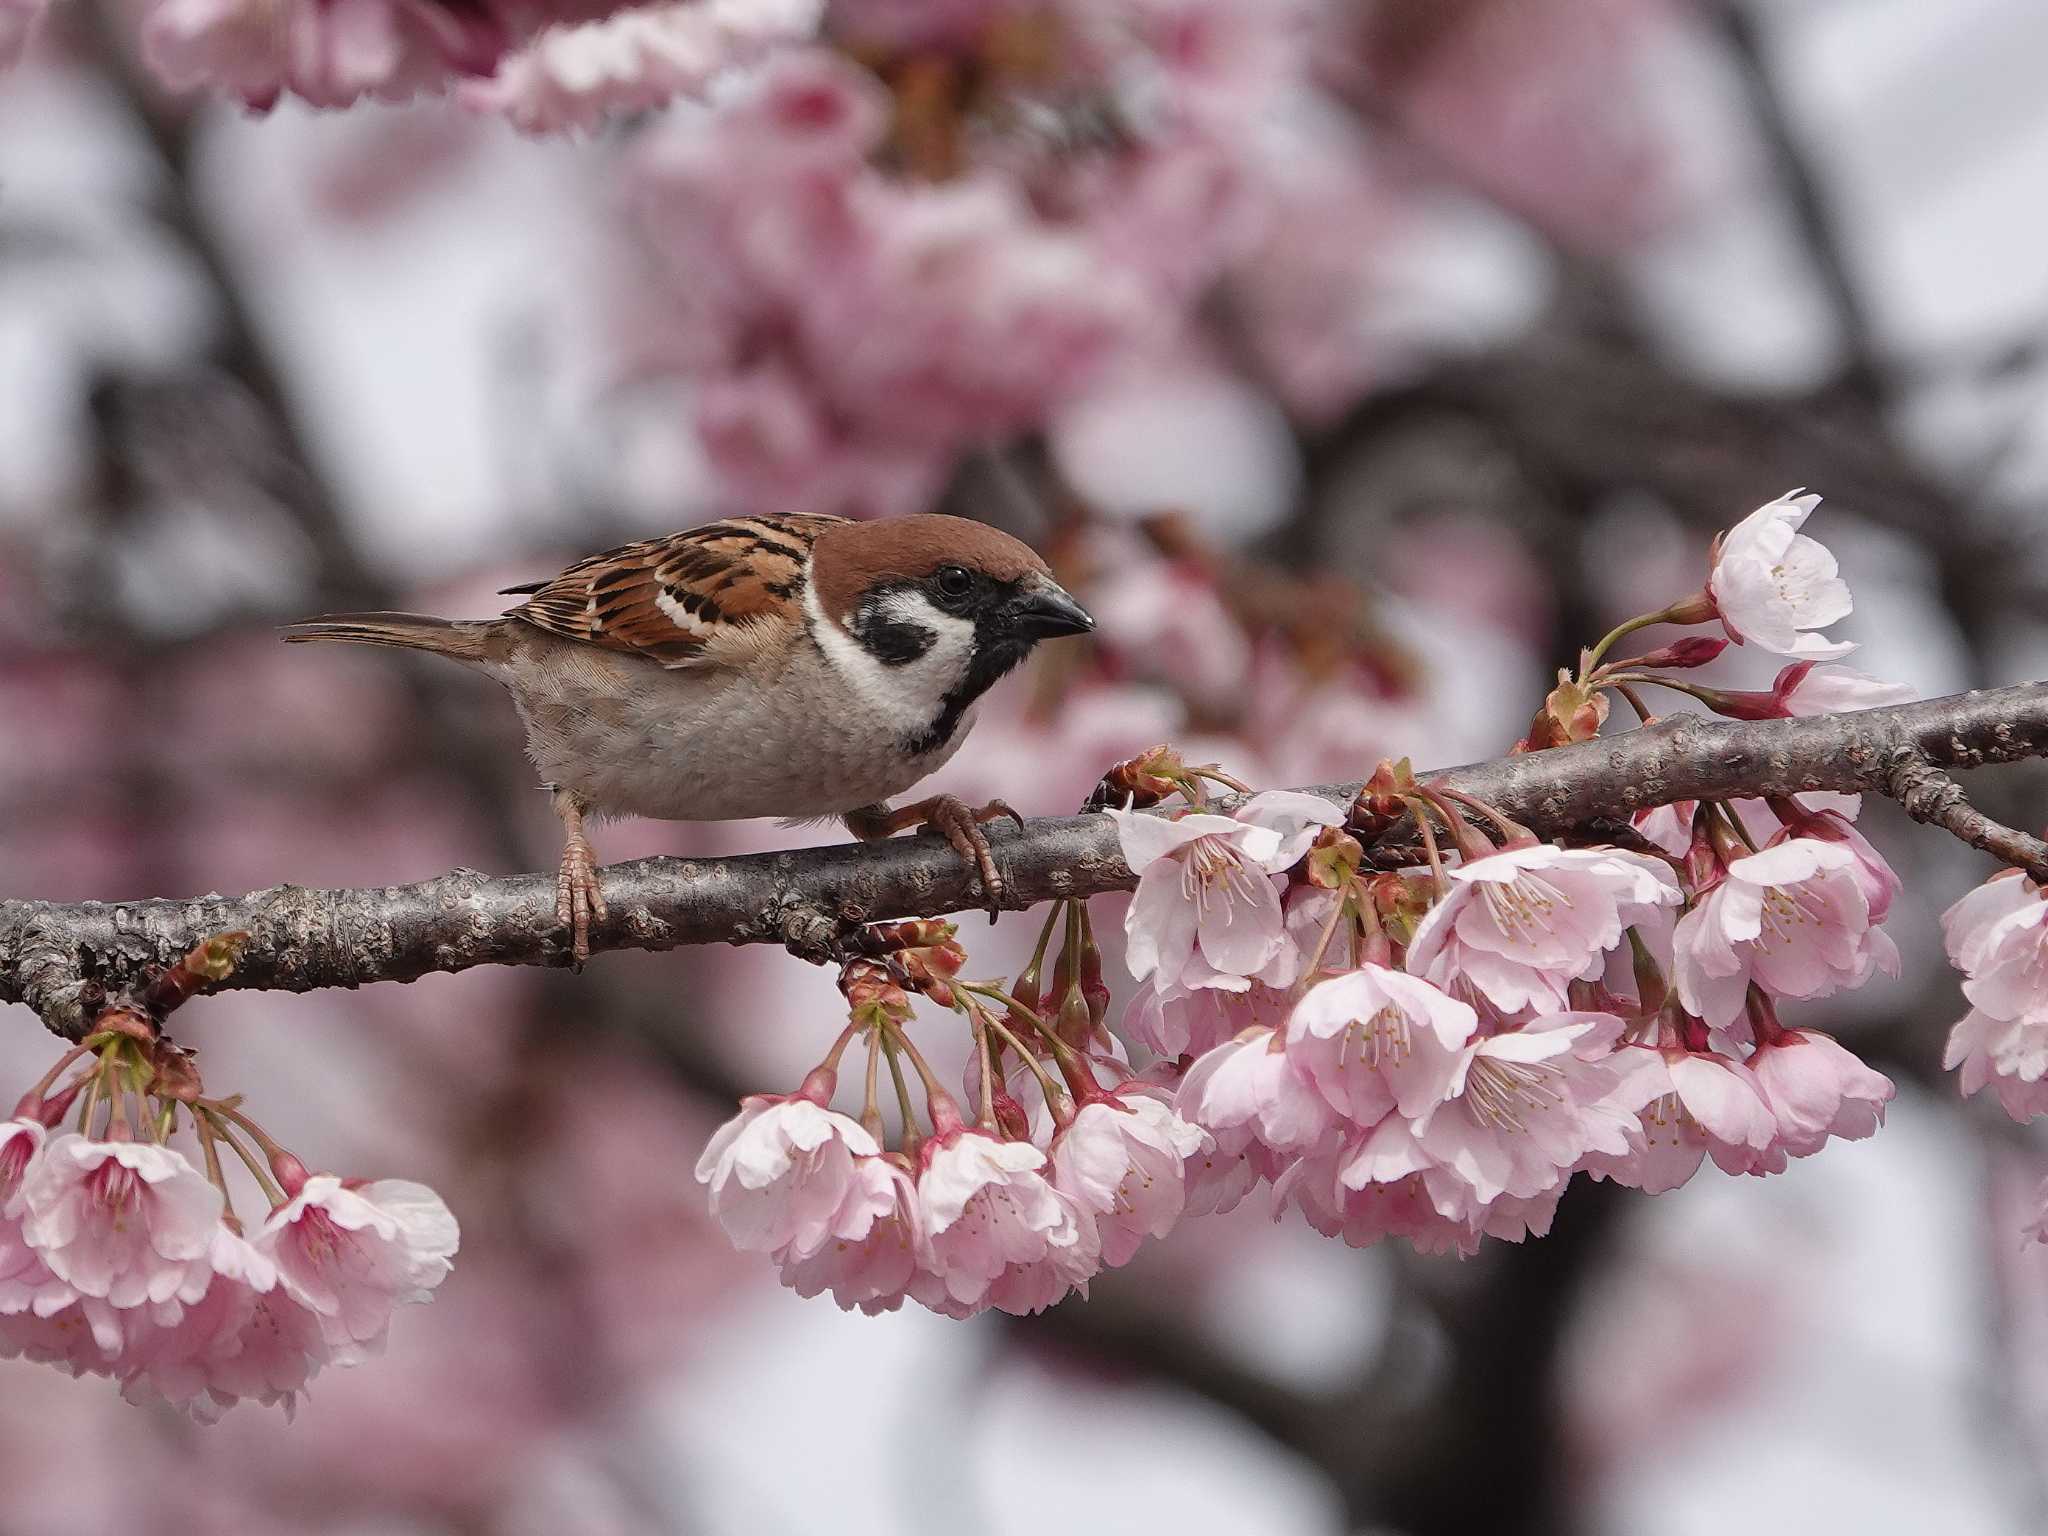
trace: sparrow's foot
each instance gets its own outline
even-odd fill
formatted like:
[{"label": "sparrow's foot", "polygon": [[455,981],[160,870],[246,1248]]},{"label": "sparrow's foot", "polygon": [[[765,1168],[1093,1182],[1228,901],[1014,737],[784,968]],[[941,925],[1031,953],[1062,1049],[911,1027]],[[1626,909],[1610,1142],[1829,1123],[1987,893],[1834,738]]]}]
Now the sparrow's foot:
[{"label": "sparrow's foot", "polygon": [[554,806],[564,825],[565,839],[557,876],[557,919],[571,933],[573,964],[579,970],[590,956],[589,936],[592,919],[602,921],[608,915],[598,875],[598,863],[593,849],[583,832],[581,807],[558,790]]},{"label": "sparrow's foot", "polygon": [[1005,802],[995,799],[976,809],[952,795],[938,795],[893,811],[879,805],[850,812],[844,819],[852,832],[863,841],[879,840],[904,830],[933,830],[939,832],[962,860],[978,871],[987,908],[992,920],[1000,911],[1004,885],[993,859],[989,842],[982,825],[1008,816],[1021,830],[1025,819]]}]

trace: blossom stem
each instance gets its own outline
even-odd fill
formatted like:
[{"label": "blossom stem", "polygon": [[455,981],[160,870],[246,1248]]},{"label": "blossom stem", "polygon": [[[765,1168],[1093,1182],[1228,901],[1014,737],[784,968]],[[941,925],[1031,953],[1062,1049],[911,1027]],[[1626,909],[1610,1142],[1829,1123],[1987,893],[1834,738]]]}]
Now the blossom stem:
[{"label": "blossom stem", "polygon": [[1030,961],[1017,977],[1016,990],[1021,993],[1027,992],[1035,999],[1041,992],[1044,961],[1051,942],[1055,926],[1060,922],[1069,903],[1063,901],[1052,904],[1033,951]]},{"label": "blossom stem", "polygon": [[845,1050],[857,1032],[866,1027],[864,1021],[852,1018],[838,1036],[824,1059],[815,1070],[836,1073]]},{"label": "blossom stem", "polygon": [[247,1133],[267,1158],[274,1159],[292,1155],[264,1131],[257,1123],[230,1103],[216,1101],[210,1107]]},{"label": "blossom stem", "polygon": [[230,1198],[219,1156],[217,1140],[211,1124],[204,1112],[195,1112],[194,1117],[194,1128],[199,1140],[209,1181],[220,1191],[225,1199]]},{"label": "blossom stem", "polygon": [[[1679,614],[1688,611],[1689,604],[1675,604],[1656,612],[1635,617],[1623,622],[1610,631],[1593,647],[1582,656],[1578,680],[1582,683],[1588,680],[1592,672],[1613,646],[1631,633],[1662,623],[1679,621]],[[1702,622],[1688,618],[1685,622]]]},{"label": "blossom stem", "polygon": [[1735,827],[1735,835],[1743,841],[1743,847],[1752,853],[1757,851],[1757,841],[1749,835],[1749,827],[1743,824],[1743,814],[1725,801],[1714,801],[1714,807],[1731,827]]},{"label": "blossom stem", "polygon": [[1199,780],[1206,780],[1217,783],[1240,795],[1252,793],[1251,787],[1237,778],[1222,772],[1216,766],[1200,766],[1189,769],[1190,775]]},{"label": "blossom stem", "polygon": [[1668,985],[1661,970],[1637,928],[1631,925],[1626,931],[1631,951],[1633,969],[1640,1005],[1648,1011],[1661,1008],[1668,993]]},{"label": "blossom stem", "polygon": [[907,1155],[914,1157],[921,1135],[911,1096],[898,1054],[895,1030],[886,1027],[879,1031],[903,1122],[904,1134],[904,1150]]},{"label": "blossom stem", "polygon": [[1417,825],[1424,847],[1426,858],[1432,874],[1435,895],[1440,898],[1447,894],[1448,885],[1436,837],[1426,814],[1417,814]]},{"label": "blossom stem", "polygon": [[928,1100],[935,1096],[949,1097],[922,1054],[904,1031],[899,1027],[893,1031],[898,1044],[909,1059],[922,1084]]},{"label": "blossom stem", "polygon": [[1506,841],[1535,840],[1534,832],[1490,804],[1471,794],[1446,786],[1429,786],[1430,793],[1474,810],[1494,824]]},{"label": "blossom stem", "polygon": [[[1064,1126],[1071,1121],[1074,1112],[1067,1092],[1056,1082],[1022,1041],[991,1013],[984,1013],[985,1025],[1013,1048],[1037,1079],[1049,1109],[1058,1125]],[[1056,1053],[1066,1047],[1055,1036],[1051,1036]]]},{"label": "blossom stem", "polygon": [[1312,985],[1326,953],[1354,895],[1364,895],[1354,878],[1338,890],[1338,899],[1330,916],[1323,924],[1312,952],[1290,991],[1290,1000],[1298,1000]]},{"label": "blossom stem", "polygon": [[878,1044],[879,1030],[870,1030],[867,1040],[868,1049],[864,1082],[864,1102],[860,1122],[879,1143],[883,1141],[883,1128],[877,1093],[879,1060],[881,1054]]},{"label": "blossom stem", "polygon": [[[1369,887],[1361,883],[1356,887],[1358,906],[1359,928],[1353,944],[1354,965],[1360,962],[1376,964],[1391,968],[1393,963],[1391,940],[1381,919],[1377,903]],[[1363,939],[1362,954],[1358,938],[1360,934]]]},{"label": "blossom stem", "polygon": [[[56,1078],[72,1063],[91,1048],[86,1043],[80,1043],[67,1050],[23,1098],[22,1103],[24,1108],[32,1102],[39,1101],[47,1095]],[[23,1113],[25,1109],[18,1109],[17,1114]]]},{"label": "blossom stem", "polygon": [[1439,790],[1429,785],[1417,785],[1417,796],[1440,815],[1462,857],[1468,861],[1497,852],[1495,845],[1475,827],[1459,808]]},{"label": "blossom stem", "polygon": [[995,1067],[989,1042],[989,1031],[981,1009],[969,998],[964,1002],[979,1059],[980,1073],[980,1109],[977,1123],[981,1128],[993,1132],[996,1126],[994,1111],[992,1079]]},{"label": "blossom stem", "polygon": [[212,1122],[212,1127],[219,1139],[233,1151],[253,1176],[273,1208],[289,1203],[260,1160],[233,1134],[226,1117],[228,1113],[213,1105],[203,1104],[195,1107]]},{"label": "blossom stem", "polygon": [[1656,718],[1643,699],[1635,686],[1631,682],[1610,680],[1607,685],[1622,696],[1636,714],[1643,725],[1652,724]]}]

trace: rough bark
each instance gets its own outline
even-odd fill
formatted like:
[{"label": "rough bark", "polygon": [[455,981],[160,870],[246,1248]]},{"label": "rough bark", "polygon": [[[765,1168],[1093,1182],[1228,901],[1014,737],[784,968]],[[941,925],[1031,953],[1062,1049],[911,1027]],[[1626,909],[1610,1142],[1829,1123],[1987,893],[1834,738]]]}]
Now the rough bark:
[{"label": "rough bark", "polygon": [[[1593,742],[1446,770],[1441,781],[1492,804],[1549,837],[1616,825],[1638,810],[1686,800],[1827,790],[1895,794],[1913,814],[2048,879],[2048,846],[1976,812],[1942,771],[2048,755],[2048,683],[2036,683],[1839,716],[1748,723],[1683,716]],[[553,875],[492,876],[459,870],[416,884],[344,891],[281,886],[240,896],[71,903],[0,900],[0,1001],[25,1001],[58,1033],[78,1031],[80,990],[90,980],[119,989],[213,933],[246,929],[252,940],[225,987],[298,991],[402,980],[489,964],[566,965],[569,953],[554,916]],[[592,951],[769,942],[821,956],[842,922],[962,911],[980,905],[977,881],[940,838],[931,836],[718,859],[649,858],[604,869],[610,918],[592,931]],[[1024,830],[990,829],[1009,907],[1130,888],[1135,882],[1104,816],[1033,819]],[[1348,804],[1359,788],[1355,783],[1312,787],[1334,803]]]}]

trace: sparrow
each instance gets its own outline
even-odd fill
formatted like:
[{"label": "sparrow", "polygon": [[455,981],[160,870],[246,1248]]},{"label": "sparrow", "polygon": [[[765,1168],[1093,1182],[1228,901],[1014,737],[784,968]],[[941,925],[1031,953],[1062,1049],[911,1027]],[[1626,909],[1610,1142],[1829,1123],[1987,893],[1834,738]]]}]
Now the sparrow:
[{"label": "sparrow", "polygon": [[556,905],[579,967],[588,957],[591,922],[608,916],[585,819],[632,816],[683,821],[839,818],[863,842],[908,829],[936,829],[977,872],[992,914],[1003,891],[981,824],[1016,812],[998,800],[978,809],[941,794],[892,811],[887,804],[951,759],[972,727],[978,701],[1042,639],[1089,632],[1094,622],[1025,543],[973,520],[926,513],[871,522],[796,513],[732,518],[589,556],[550,579],[502,589],[526,600],[494,620],[459,620],[392,612],[323,615],[286,626],[286,642],[334,641],[422,650],[466,664],[506,687],[525,727],[528,751],[564,829]]}]

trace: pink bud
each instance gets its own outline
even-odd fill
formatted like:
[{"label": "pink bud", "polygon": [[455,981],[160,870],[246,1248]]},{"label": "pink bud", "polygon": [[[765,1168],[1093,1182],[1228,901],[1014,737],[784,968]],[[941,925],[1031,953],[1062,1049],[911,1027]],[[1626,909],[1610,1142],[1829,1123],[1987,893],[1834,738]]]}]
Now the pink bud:
[{"label": "pink bud", "polygon": [[1730,642],[1722,636],[1683,637],[1635,659],[1630,665],[1635,667],[1676,669],[1693,668],[1705,665],[1716,659]]}]

